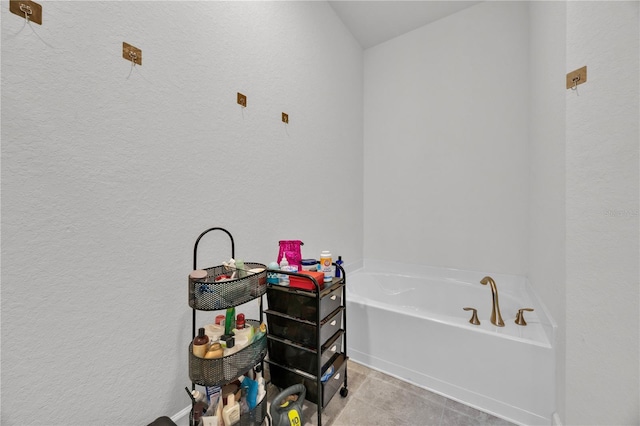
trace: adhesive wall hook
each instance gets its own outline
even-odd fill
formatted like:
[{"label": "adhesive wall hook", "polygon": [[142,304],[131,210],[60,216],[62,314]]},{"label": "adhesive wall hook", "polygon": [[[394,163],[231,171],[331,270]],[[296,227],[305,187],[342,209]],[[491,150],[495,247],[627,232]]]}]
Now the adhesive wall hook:
[{"label": "adhesive wall hook", "polygon": [[571,72],[566,75],[566,88],[575,91],[577,90],[577,86],[586,82],[587,80],[587,67],[585,66],[581,68]]},{"label": "adhesive wall hook", "polygon": [[32,22],[41,25],[42,23],[42,6],[34,1],[28,0],[10,0],[10,11],[15,14],[19,16],[24,18],[27,23]]},{"label": "adhesive wall hook", "polygon": [[123,42],[123,50],[122,55],[124,59],[129,60],[132,64],[132,66],[138,65],[142,65],[142,50],[125,42]]}]

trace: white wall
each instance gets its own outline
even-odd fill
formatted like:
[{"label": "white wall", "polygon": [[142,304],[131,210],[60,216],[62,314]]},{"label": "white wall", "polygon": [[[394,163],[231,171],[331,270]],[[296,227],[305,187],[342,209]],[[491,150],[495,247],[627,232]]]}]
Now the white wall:
[{"label": "white wall", "polygon": [[[637,424],[639,420],[638,331],[638,2],[533,2],[529,5],[488,1],[365,51],[365,257],[393,259],[442,266],[526,273],[559,326],[556,397],[559,420],[566,424]],[[579,96],[564,88],[564,74],[583,65],[589,66],[589,82],[579,88]],[[501,170],[489,176],[477,166],[489,157],[500,167],[502,159],[517,167],[515,171]],[[500,145],[505,139],[515,140],[515,145]],[[506,132],[498,139],[491,132]],[[507,131],[519,137],[504,137]]]},{"label": "white wall", "polygon": [[[2,424],[146,424],[161,415],[172,415],[190,403],[183,387],[188,386],[187,351],[191,330],[186,278],[191,268],[193,243],[200,232],[212,226],[224,226],[234,234],[237,257],[266,263],[276,258],[279,239],[299,238],[305,242],[303,253],[313,257],[326,248],[350,262],[362,257],[362,50],[325,2],[43,2],[44,25],[26,26],[2,3]],[[213,266],[231,255],[225,235],[215,233],[202,242],[200,266]],[[123,40],[143,49],[143,65],[134,69],[120,56]],[[237,90],[249,96],[245,111],[234,102]],[[281,111],[289,112],[290,124],[286,128],[280,120]],[[201,315],[203,323],[214,316]]]},{"label": "white wall", "polygon": [[639,2],[567,2],[567,72],[588,65],[588,82],[578,87],[578,94],[566,90],[566,326],[566,425],[640,424],[639,365],[639,303],[640,299],[639,266],[639,114]]},{"label": "white wall", "polygon": [[564,79],[566,56],[566,2],[533,1],[529,3],[530,36],[529,40],[530,64],[530,78],[528,85],[531,95],[529,157],[529,208],[530,212],[528,274],[529,281],[557,324],[555,345],[556,353],[556,386],[554,390],[557,409],[564,418],[566,333],[565,236],[565,87]]},{"label": "white wall", "polygon": [[365,258],[399,260],[415,263],[483,271],[524,274],[526,270],[528,207],[528,161],[527,157],[529,92],[528,85],[528,23],[526,2],[484,2],[365,51],[364,127],[365,143],[365,238],[364,242]]}]

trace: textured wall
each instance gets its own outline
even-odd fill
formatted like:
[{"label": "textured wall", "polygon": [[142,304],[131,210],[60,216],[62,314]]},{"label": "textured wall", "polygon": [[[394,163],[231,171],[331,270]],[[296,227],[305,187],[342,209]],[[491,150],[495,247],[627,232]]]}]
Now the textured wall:
[{"label": "textured wall", "polygon": [[639,270],[639,106],[639,2],[567,2],[567,72],[588,65],[588,82],[578,87],[578,94],[566,90],[566,275],[566,424],[571,425],[636,425],[640,423],[639,402],[640,295]]},{"label": "textured wall", "polygon": [[565,91],[564,80],[566,56],[566,2],[535,1],[529,3],[530,43],[530,77],[528,86],[531,92],[529,160],[530,187],[529,192],[529,244],[528,279],[558,325],[556,343],[556,405],[564,416],[565,360],[565,341],[566,325],[565,321],[566,299],[565,270],[565,112]]},{"label": "textured wall", "polygon": [[[304,253],[313,257],[326,248],[352,262],[362,257],[362,50],[325,2],[44,2],[44,26],[26,26],[2,3],[2,424],[145,424],[160,415],[172,415],[189,404],[183,388],[188,382],[186,353],[191,329],[186,287],[195,237],[210,226],[225,226],[235,235],[237,257],[266,263],[276,258],[278,239],[299,238],[305,242]],[[202,240],[200,266],[213,266],[231,254],[226,238],[221,234]],[[123,40],[143,49],[143,65],[134,69],[120,56]],[[245,111],[234,102],[237,90],[249,96]],[[288,128],[279,120],[282,110],[290,114]]]},{"label": "textured wall", "polygon": [[518,2],[484,2],[365,51],[365,243],[365,257],[475,270],[522,274],[526,273],[527,234],[528,172],[527,160],[529,91],[527,86],[528,38],[527,4]]}]

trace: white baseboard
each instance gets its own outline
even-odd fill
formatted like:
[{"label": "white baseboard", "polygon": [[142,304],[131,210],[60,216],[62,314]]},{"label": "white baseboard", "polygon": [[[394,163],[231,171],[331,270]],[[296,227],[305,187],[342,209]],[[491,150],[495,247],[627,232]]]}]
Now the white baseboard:
[{"label": "white baseboard", "polygon": [[188,426],[189,424],[189,416],[191,409],[191,405],[189,405],[183,409],[169,418],[179,426]]},{"label": "white baseboard", "polygon": [[552,425],[555,426],[563,426],[561,421],[560,417],[557,412],[554,412],[553,414],[552,421]]}]

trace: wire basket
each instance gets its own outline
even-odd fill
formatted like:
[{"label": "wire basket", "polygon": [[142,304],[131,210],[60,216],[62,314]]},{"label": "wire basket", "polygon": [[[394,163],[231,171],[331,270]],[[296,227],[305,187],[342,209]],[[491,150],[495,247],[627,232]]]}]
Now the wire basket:
[{"label": "wire basket", "polygon": [[[241,413],[239,423],[236,425],[243,426],[258,426],[262,425],[267,414],[267,399],[266,394],[262,400],[258,403],[254,409],[246,413]],[[203,423],[202,419],[198,422],[198,426],[202,426]]]},{"label": "wire basket", "polygon": [[[189,279],[189,304],[191,308],[205,311],[220,310],[240,305],[265,294],[266,290],[266,268],[265,264],[246,262],[244,270],[235,270],[235,274],[240,276],[233,279],[227,278],[217,281],[220,277],[231,276],[232,272],[226,266],[221,265],[205,269],[207,276],[204,280],[195,280]],[[255,273],[249,270],[262,268],[262,272]]]},{"label": "wire basket", "polygon": [[[245,373],[256,365],[266,356],[267,350],[267,342],[266,333],[265,333],[248,346],[231,355],[216,359],[205,359],[197,357],[193,354],[193,344],[189,344],[189,375],[192,382],[202,386],[221,386],[237,378]],[[247,324],[256,327],[260,327],[260,322],[256,320],[246,320]]]},{"label": "wire basket", "polygon": [[267,399],[266,393],[262,400],[258,403],[254,409],[247,413],[241,414],[239,424],[241,426],[248,426],[261,425],[266,417],[267,411]]}]

